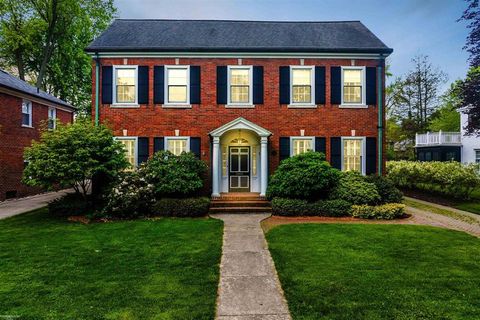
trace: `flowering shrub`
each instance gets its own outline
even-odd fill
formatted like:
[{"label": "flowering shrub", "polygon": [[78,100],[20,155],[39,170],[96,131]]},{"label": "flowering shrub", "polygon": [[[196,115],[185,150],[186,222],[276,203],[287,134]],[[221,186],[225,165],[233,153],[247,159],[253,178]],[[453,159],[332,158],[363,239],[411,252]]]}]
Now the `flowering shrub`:
[{"label": "flowering shrub", "polygon": [[356,205],[352,206],[351,211],[351,216],[366,219],[384,219],[389,220],[401,217],[405,214],[405,205],[397,203],[390,203],[388,204],[380,205],[376,206],[362,205]]},{"label": "flowering shrub", "polygon": [[387,176],[397,187],[406,188],[417,189],[458,198],[469,198],[473,190],[480,186],[479,164],[473,164],[465,165],[458,162],[434,162],[402,161],[391,161],[387,163]]}]

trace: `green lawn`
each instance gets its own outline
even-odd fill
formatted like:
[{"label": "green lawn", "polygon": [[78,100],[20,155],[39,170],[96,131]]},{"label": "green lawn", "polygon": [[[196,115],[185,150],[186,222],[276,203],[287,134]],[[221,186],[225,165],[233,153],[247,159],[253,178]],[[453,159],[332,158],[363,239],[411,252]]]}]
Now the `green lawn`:
[{"label": "green lawn", "polygon": [[0,221],[0,317],[6,315],[21,316],[17,319],[201,319],[210,319],[214,317],[221,251],[223,225],[221,221],[210,219],[163,219],[152,221],[130,221],[82,225],[48,217],[44,209],[36,212]]},{"label": "green lawn", "polygon": [[480,319],[480,240],[463,233],[431,227],[396,225],[332,224],[292,224],[275,227],[267,233],[267,239],[293,318],[300,319]]}]

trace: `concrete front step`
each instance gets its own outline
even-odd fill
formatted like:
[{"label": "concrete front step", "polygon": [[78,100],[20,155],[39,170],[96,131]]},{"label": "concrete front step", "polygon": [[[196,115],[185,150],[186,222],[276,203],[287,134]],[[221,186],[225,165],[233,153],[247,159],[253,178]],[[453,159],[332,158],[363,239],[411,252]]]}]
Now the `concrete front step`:
[{"label": "concrete front step", "polygon": [[271,208],[269,207],[211,207],[210,209],[210,213],[269,213],[271,212]]},{"label": "concrete front step", "polygon": [[232,200],[228,201],[224,200],[213,200],[211,203],[211,207],[270,207],[270,203],[268,201],[264,200]]}]

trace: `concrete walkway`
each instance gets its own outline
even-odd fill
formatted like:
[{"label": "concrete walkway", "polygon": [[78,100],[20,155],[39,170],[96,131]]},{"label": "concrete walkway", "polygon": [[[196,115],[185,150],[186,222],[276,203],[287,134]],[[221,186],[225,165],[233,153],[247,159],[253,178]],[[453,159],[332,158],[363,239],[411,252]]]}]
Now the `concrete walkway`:
[{"label": "concrete walkway", "polygon": [[68,192],[72,192],[74,191],[69,189],[56,192],[49,192],[23,198],[9,200],[0,202],[0,219],[2,219],[23,213],[44,207],[51,201],[64,195]]},{"label": "concrete walkway", "polygon": [[219,214],[210,216],[223,220],[224,224],[223,250],[220,269],[220,278],[217,301],[216,319],[221,320],[284,320],[291,319],[281,286],[260,225],[260,221],[267,218],[270,214],[233,214],[223,215]]}]

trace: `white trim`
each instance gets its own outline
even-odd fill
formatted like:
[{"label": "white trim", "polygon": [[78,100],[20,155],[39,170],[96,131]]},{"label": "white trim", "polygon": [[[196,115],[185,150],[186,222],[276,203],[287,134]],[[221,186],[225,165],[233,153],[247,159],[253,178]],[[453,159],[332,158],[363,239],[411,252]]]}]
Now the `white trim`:
[{"label": "white trim", "polygon": [[185,140],[187,141],[186,145],[186,149],[185,152],[190,152],[190,136],[165,136],[164,139],[164,150],[167,151],[168,151],[168,141],[171,140]]},{"label": "white trim", "polygon": [[[309,108],[314,108],[316,107],[315,102],[315,66],[309,65],[310,66],[300,65],[291,65],[289,69],[290,75],[290,104],[287,106],[290,108],[295,107],[304,108],[308,107]],[[293,102],[293,70],[295,70],[296,69],[310,69],[311,71],[311,78],[311,85],[310,83],[311,89],[311,101],[310,103],[298,102],[297,103]]]},{"label": "white trim", "polygon": [[69,107],[63,106],[60,104],[56,104],[53,102],[36,97],[29,94],[23,93],[13,90],[8,89],[6,88],[0,87],[0,93],[4,93],[9,95],[27,100],[46,106],[50,106],[55,107],[60,110],[67,112],[72,113],[76,111],[74,107]]},{"label": "white trim", "polygon": [[138,136],[115,136],[114,139],[117,140],[131,140],[135,141],[134,146],[134,167],[137,167],[138,165]]},{"label": "white trim", "polygon": [[249,108],[251,109],[257,107],[253,104],[229,104],[225,105],[225,108],[231,108],[233,109],[238,108],[236,109],[241,108]]},{"label": "white trim", "polygon": [[313,109],[318,108],[318,105],[314,104],[291,104],[287,105],[287,108],[292,109]]},{"label": "white trim", "polygon": [[[22,119],[21,122],[22,127],[34,128],[33,127],[33,104],[31,100],[26,99],[22,99],[21,108]],[[25,113],[29,115],[29,120],[28,124],[23,124],[23,108],[24,104],[26,104],[28,113]]]},{"label": "white trim", "polygon": [[327,52],[323,53],[301,52],[279,52],[275,53],[271,52],[267,52],[263,53],[259,52],[233,52],[180,52],[175,51],[167,52],[125,52],[120,51],[116,52],[89,52],[88,54],[93,57],[106,58],[131,57],[140,58],[150,58],[154,57],[163,58],[229,58],[282,58],[286,59],[304,57],[310,58],[339,59],[376,59],[389,56],[391,54],[385,53],[359,53],[355,54],[349,53],[341,53]]},{"label": "white trim", "polygon": [[247,120],[242,117],[241,117],[229,122],[214,130],[209,133],[212,137],[220,137],[226,132],[230,130],[237,129],[245,129],[253,131],[261,137],[267,137],[273,134],[271,132],[259,126],[252,122]]},{"label": "white trim", "polygon": [[[113,65],[113,84],[112,88],[113,92],[112,103],[111,107],[124,108],[135,108],[139,107],[138,100],[138,65]],[[119,69],[134,69],[135,73],[134,75],[135,85],[135,102],[129,103],[122,102],[120,103],[117,102],[117,94],[116,90],[117,84],[117,74],[116,70]]]},{"label": "white trim", "polygon": [[312,151],[316,151],[315,148],[315,136],[290,136],[290,157],[292,157],[294,148],[293,143],[294,140],[311,140],[312,142]]},{"label": "white trim", "polygon": [[[342,108],[369,108],[366,104],[366,67],[364,66],[341,66],[341,103],[339,107]],[[344,97],[344,70],[361,70],[362,72],[361,79],[362,93],[362,102],[360,103],[346,103],[343,101]]]},{"label": "white trim", "polygon": [[[53,120],[53,128],[51,129],[56,129],[56,118],[57,120],[56,112],[56,108],[54,107],[48,107],[48,121]],[[53,116],[54,117],[50,118],[50,111],[53,110]]]},{"label": "white trim", "polygon": [[354,136],[356,137],[348,136],[344,136],[342,137],[341,138],[341,170],[344,171],[344,140],[360,140],[362,141],[361,150],[361,173],[362,175],[366,175],[366,137]]},{"label": "white trim", "polygon": [[[191,108],[190,99],[190,65],[164,65],[164,102],[163,107],[182,108]],[[169,102],[168,99],[169,98],[168,93],[168,69],[187,69],[186,82],[186,102]]]},{"label": "white trim", "polygon": [[[227,102],[226,106],[233,108],[233,107],[240,108],[244,107],[251,108],[252,108],[253,104],[253,66],[251,65],[230,65],[228,66],[227,67]],[[245,103],[236,102],[234,103],[231,102],[230,98],[231,87],[230,89],[231,81],[231,72],[229,72],[233,69],[245,69],[249,70],[249,101]]]}]

